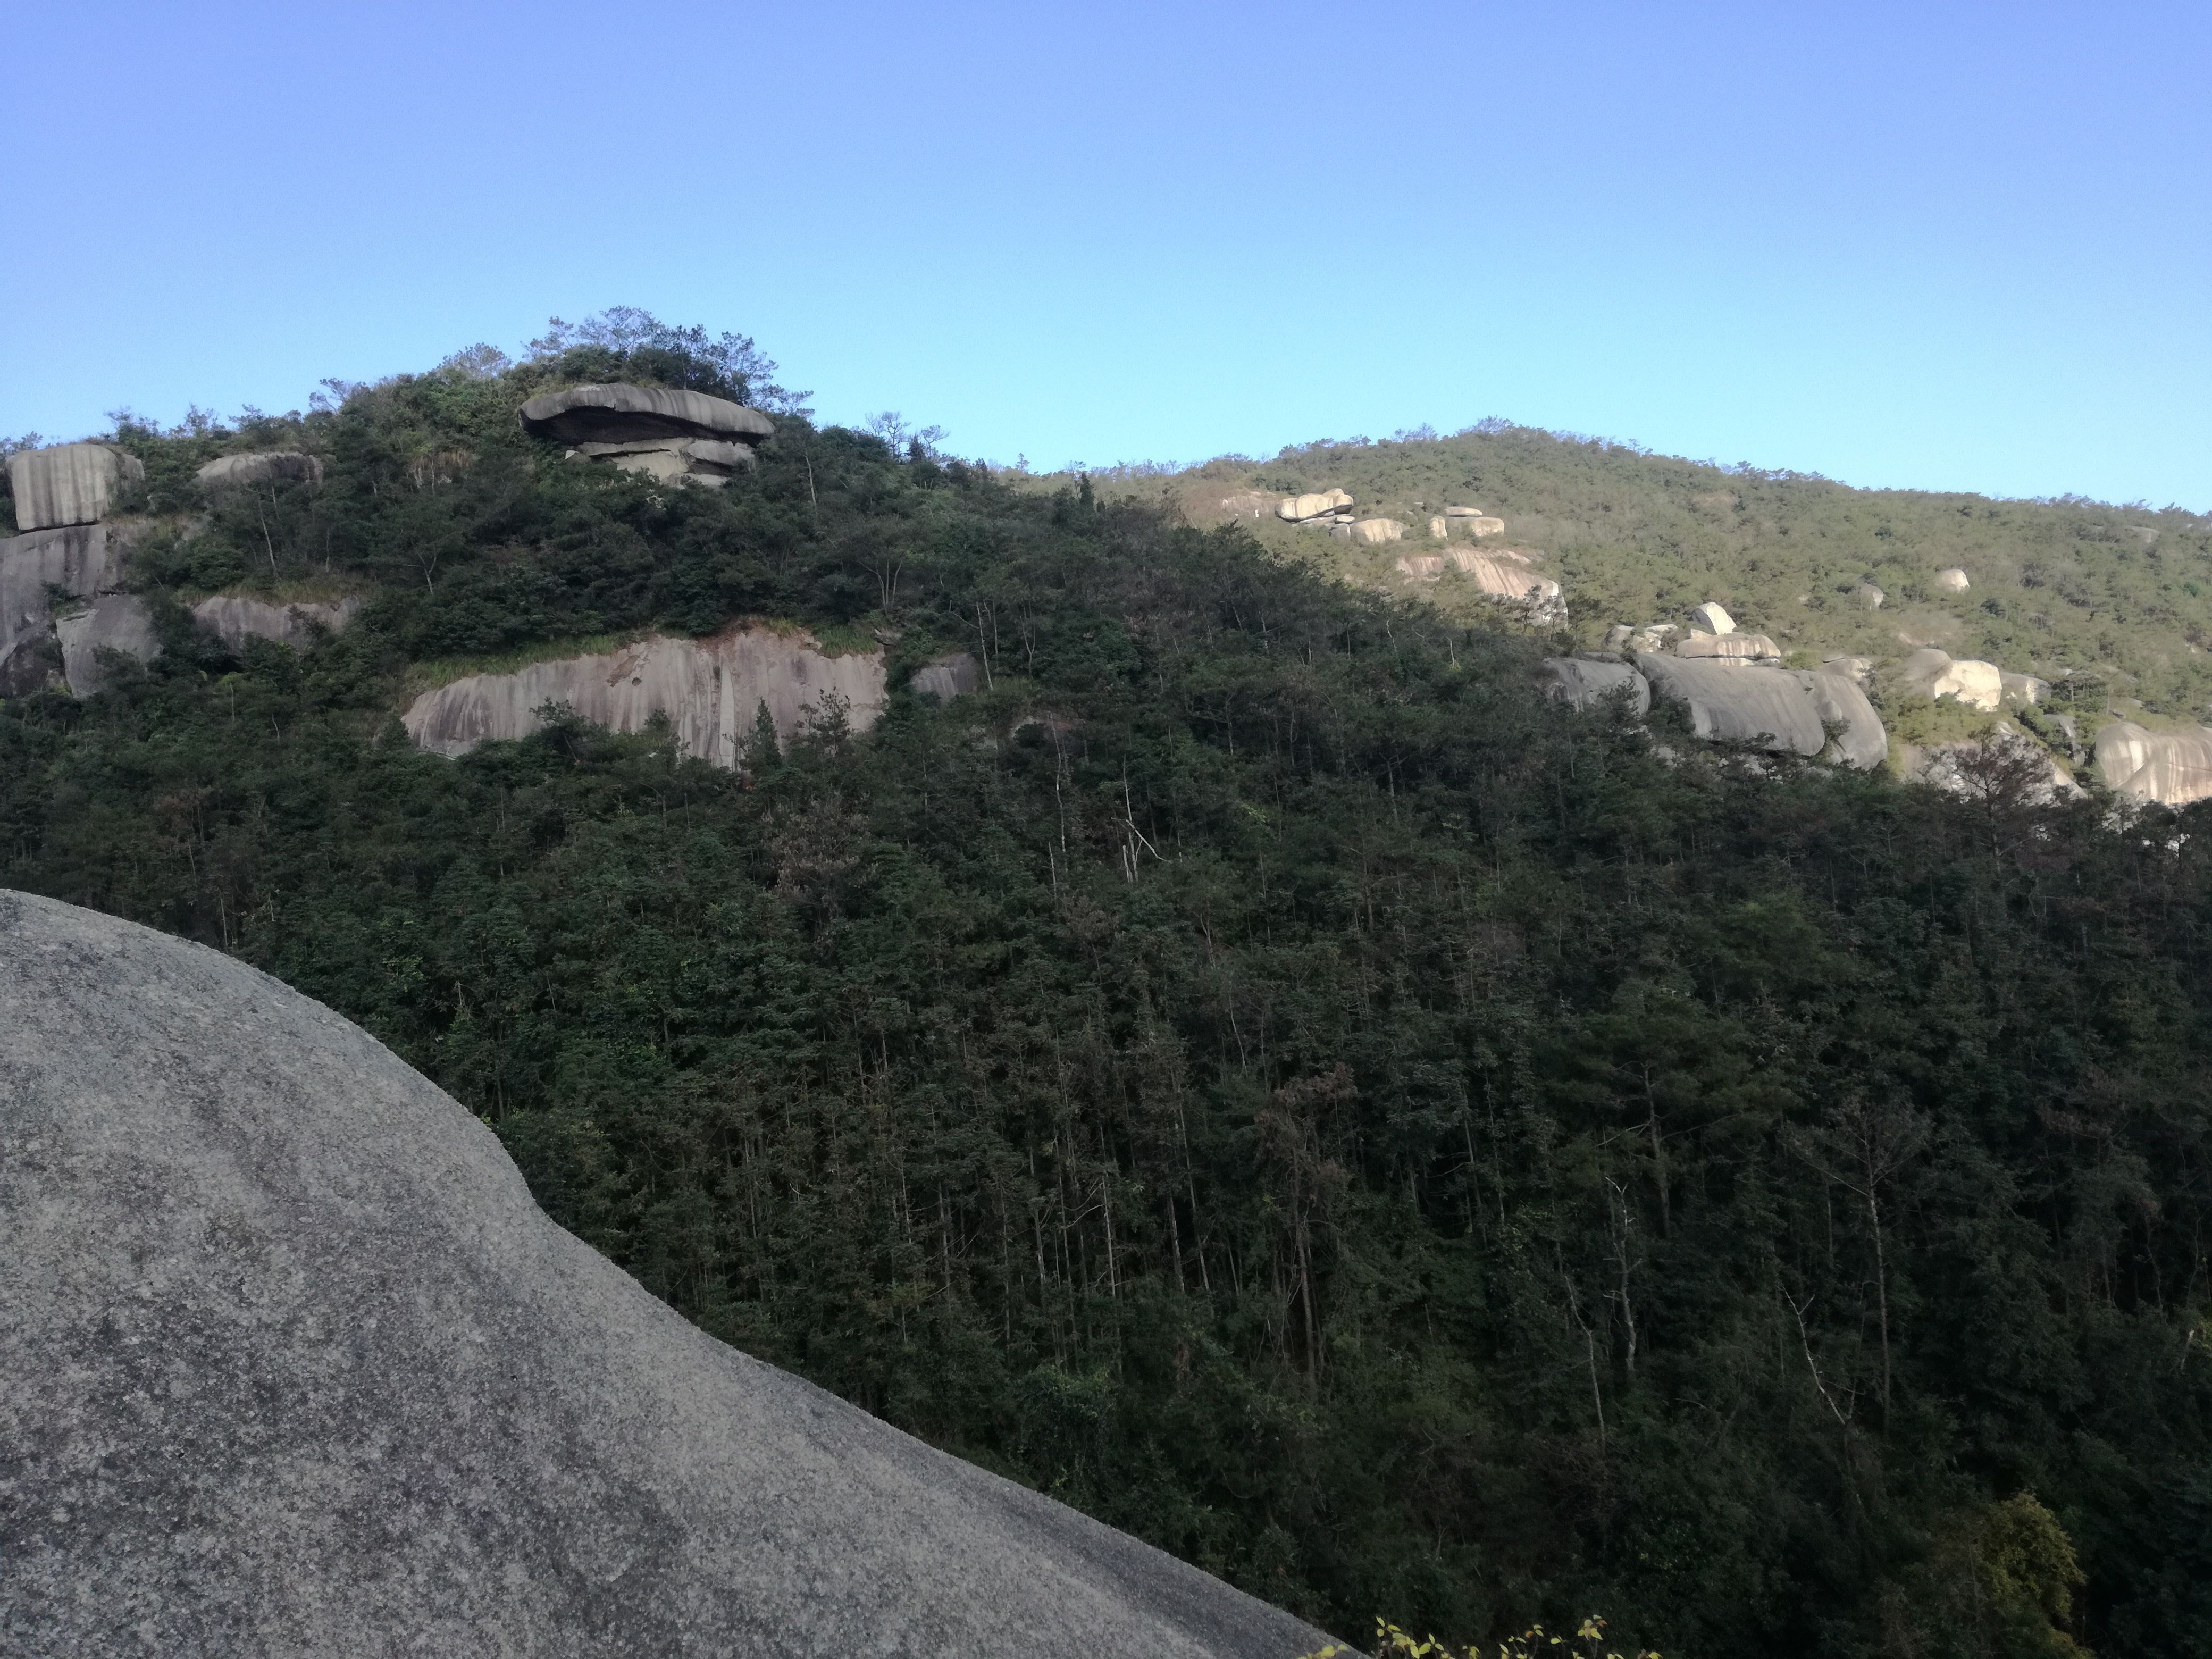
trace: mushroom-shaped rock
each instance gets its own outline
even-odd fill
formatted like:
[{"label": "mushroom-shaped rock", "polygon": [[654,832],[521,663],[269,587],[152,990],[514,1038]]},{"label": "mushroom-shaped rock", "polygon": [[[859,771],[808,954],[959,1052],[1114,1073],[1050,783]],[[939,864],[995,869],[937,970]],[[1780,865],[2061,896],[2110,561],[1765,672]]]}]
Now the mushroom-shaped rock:
[{"label": "mushroom-shaped rock", "polygon": [[936,658],[915,672],[908,684],[915,696],[942,704],[959,696],[973,692],[981,682],[980,665],[973,655],[962,650]]},{"label": "mushroom-shaped rock", "polygon": [[104,690],[110,677],[100,654],[106,651],[118,652],[142,663],[151,661],[161,652],[149,608],[143,599],[127,594],[100,595],[81,611],[58,618],[53,627],[59,643],[64,678],[72,694],[82,698]]},{"label": "mushroom-shaped rock", "polygon": [[1899,664],[1898,676],[1902,684],[1932,699],[1949,696],[1966,705],[1993,711],[2002,705],[2003,692],[2002,673],[1994,665],[1975,659],[1954,659],[1940,649],[1930,647],[1914,651]]},{"label": "mushroom-shaped rock", "polygon": [[1778,662],[1783,653],[1778,645],[1767,635],[1735,633],[1720,635],[1692,632],[1675,645],[1678,657],[1706,659],[1723,662],[1765,663]]},{"label": "mushroom-shaped rock", "polygon": [[9,1449],[0,1534],[9,1653],[380,1656],[817,1655],[1279,1659],[1322,1647],[1325,1634],[1105,1525],[911,1438],[826,1391],[709,1338],[542,1213],[492,1131],[359,1027],[228,955],[133,924],[29,895],[0,892],[0,1443]]},{"label": "mushroom-shaped rock", "polygon": [[1648,712],[1651,698],[1650,684],[1639,672],[1628,665],[1583,659],[1551,657],[1541,659],[1538,681],[1539,694],[1549,700],[1565,702],[1582,710],[1596,707],[1609,697],[1624,696],[1628,714],[1639,718]]},{"label": "mushroom-shaped rock", "polygon": [[1969,578],[1962,568],[1948,568],[1938,572],[1936,578],[1936,586],[1942,591],[1952,592],[1966,592],[1971,586]]},{"label": "mushroom-shaped rock", "polygon": [[1887,732],[1865,693],[1851,677],[1826,671],[1785,671],[1807,688],[1823,726],[1836,732],[1827,751],[1831,758],[1861,769],[1871,769],[1885,763],[1888,751]]},{"label": "mushroom-shaped rock", "polygon": [[313,643],[319,632],[342,633],[359,611],[362,601],[351,596],[334,602],[299,602],[285,606],[240,596],[218,596],[198,601],[190,607],[195,620],[235,652],[250,638],[262,638],[301,650]]},{"label": "mushroom-shaped rock", "polygon": [[1694,607],[1690,613],[1692,626],[1713,635],[1727,635],[1735,633],[1736,625],[1729,613],[1717,602],[1709,601]]},{"label": "mushroom-shaped rock", "polygon": [[1695,735],[1710,740],[1753,744],[1776,752],[1793,752],[1810,757],[1821,754],[1828,741],[1817,701],[1798,676],[1784,671],[1654,654],[1643,657],[1639,665],[1649,678],[1655,695],[1686,704]]},{"label": "mushroom-shaped rock", "polygon": [[1374,518],[1355,521],[1352,526],[1352,537],[1355,541],[1366,544],[1377,544],[1399,541],[1404,535],[1407,527],[1401,521],[1385,518]]},{"label": "mushroom-shaped rock", "polygon": [[736,469],[752,464],[754,445],[774,434],[774,422],[763,412],[720,398],[690,391],[614,384],[581,386],[532,398],[520,408],[520,422],[531,434],[567,443],[575,455],[665,481],[679,481],[720,488]]},{"label": "mushroom-shaped rock", "polygon": [[2174,806],[2212,796],[2212,732],[2201,727],[2184,732],[2154,732],[2124,720],[2106,726],[2096,737],[2093,752],[2099,775],[2110,789],[2137,799]]},{"label": "mushroom-shaped rock", "polygon": [[222,457],[201,465],[196,476],[203,489],[210,491],[280,481],[319,484],[323,479],[323,464],[318,458],[295,450],[248,453]]},{"label": "mushroom-shaped rock", "polygon": [[884,663],[880,651],[828,656],[809,635],[743,625],[702,641],[653,635],[612,653],[540,662],[508,674],[466,676],[416,698],[402,717],[416,744],[441,754],[459,756],[482,741],[521,738],[540,729],[539,709],[550,702],[567,704],[585,720],[623,732],[643,730],[655,714],[666,715],[683,752],[727,768],[738,766],[763,702],[781,737],[789,738],[830,699],[840,703],[851,729],[865,732],[879,718],[887,701]]},{"label": "mushroom-shaped rock", "polygon": [[145,475],[143,462],[113,445],[83,441],[17,453],[8,459],[17,528],[21,532],[95,523],[105,516],[125,483],[143,481]]}]

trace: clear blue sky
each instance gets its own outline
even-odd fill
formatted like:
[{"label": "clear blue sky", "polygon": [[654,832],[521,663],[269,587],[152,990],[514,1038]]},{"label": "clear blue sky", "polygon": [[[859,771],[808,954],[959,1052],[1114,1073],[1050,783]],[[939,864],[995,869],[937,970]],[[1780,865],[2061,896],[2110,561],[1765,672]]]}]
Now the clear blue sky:
[{"label": "clear blue sky", "polygon": [[81,436],[119,405],[169,422],[187,406],[300,408],[322,376],[370,380],[617,303],[753,335],[830,421],[890,409],[946,428],[955,452],[1040,465],[1270,453],[1285,443],[1502,416],[1692,455],[1820,471],[1851,482],[2212,505],[2212,4],[1032,4],[31,5],[10,8],[4,46],[5,259],[0,259],[0,432]]}]

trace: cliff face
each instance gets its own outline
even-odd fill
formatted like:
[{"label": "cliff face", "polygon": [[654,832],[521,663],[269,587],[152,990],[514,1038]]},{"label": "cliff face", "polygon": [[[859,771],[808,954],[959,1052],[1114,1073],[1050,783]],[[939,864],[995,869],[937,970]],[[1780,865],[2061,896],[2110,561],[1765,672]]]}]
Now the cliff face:
[{"label": "cliff face", "polygon": [[0,1445],[9,1449],[8,1502],[0,1504],[0,1643],[9,1652],[248,1655],[908,1655],[1287,1659],[1324,1640],[1296,1620],[1057,1504],[927,1448],[816,1388],[705,1337],[539,1212],[491,1133],[357,1027],[225,955],[82,909],[0,891]]},{"label": "cliff face", "polygon": [[668,716],[685,753],[728,768],[737,765],[762,703],[767,704],[781,738],[787,738],[828,695],[844,701],[852,729],[865,731],[881,715],[886,696],[884,663],[879,651],[829,657],[810,636],[741,624],[703,641],[655,635],[610,653],[537,663],[511,674],[467,676],[416,698],[402,718],[418,745],[447,755],[462,754],[484,740],[517,738],[539,728],[538,710],[549,703],[568,704],[584,720],[621,732],[640,732],[656,713]]}]

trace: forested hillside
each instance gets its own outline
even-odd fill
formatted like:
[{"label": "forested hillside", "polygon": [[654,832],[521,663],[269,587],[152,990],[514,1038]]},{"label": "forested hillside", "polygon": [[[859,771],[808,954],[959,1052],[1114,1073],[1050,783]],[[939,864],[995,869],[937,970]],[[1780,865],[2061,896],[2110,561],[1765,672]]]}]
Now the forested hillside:
[{"label": "forested hillside", "polygon": [[[1540,703],[1526,690],[1537,641],[1335,580],[1248,532],[1082,482],[1055,491],[806,418],[745,342],[669,331],[546,345],[520,365],[483,351],[286,416],[118,433],[149,474],[136,581],[159,610],[165,654],[83,702],[52,691],[0,702],[0,882],[145,921],[233,951],[360,1021],[493,1125],[548,1210],[711,1332],[1356,1638],[1380,1615],[1462,1641],[1602,1611],[1615,1638],[1686,1656],[2195,1655],[2212,1650],[2212,807],[2115,817],[2106,799],[2031,805],[1996,760],[1966,799],[1814,764],[1745,769],[1670,732]],[[411,747],[396,716],[410,691],[471,664],[750,615],[890,651],[891,706],[864,736],[827,711],[798,742],[758,735],[738,773],[568,720],[450,761]],[[547,386],[617,378],[751,399],[778,418],[757,471],[709,492],[576,465],[517,427],[517,404]],[[211,591],[367,597],[358,622],[306,651],[214,644],[179,603]],[[325,477],[210,503],[191,475],[211,455],[280,445],[320,456]],[[983,688],[939,708],[896,689],[913,665],[961,647],[981,659]],[[2160,571],[2172,540],[2112,542],[2116,570]],[[1757,570],[1717,596],[1761,623]]]}]

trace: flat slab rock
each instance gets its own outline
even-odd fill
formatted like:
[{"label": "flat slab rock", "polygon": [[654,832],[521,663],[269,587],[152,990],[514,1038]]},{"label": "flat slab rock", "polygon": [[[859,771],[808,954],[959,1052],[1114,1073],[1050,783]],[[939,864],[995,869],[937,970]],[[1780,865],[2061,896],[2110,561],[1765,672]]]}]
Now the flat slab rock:
[{"label": "flat slab rock", "polygon": [[852,1656],[1289,1659],[1322,1645],[1322,1633],[1117,1532],[915,1441],[821,1390],[704,1336],[539,1212],[491,1132],[372,1038],[330,1011],[219,952],[52,901],[0,891],[0,1651],[46,1656]]}]

